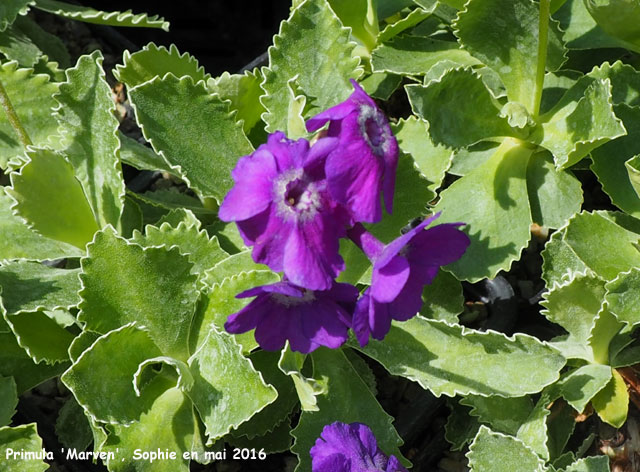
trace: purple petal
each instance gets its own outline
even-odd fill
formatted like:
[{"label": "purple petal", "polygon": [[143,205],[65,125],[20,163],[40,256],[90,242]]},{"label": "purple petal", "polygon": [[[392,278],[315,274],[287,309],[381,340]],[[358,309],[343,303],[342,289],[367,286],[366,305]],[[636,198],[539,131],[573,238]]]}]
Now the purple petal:
[{"label": "purple petal", "polygon": [[352,328],[360,345],[363,347],[368,344],[371,331],[369,321],[370,304],[372,303],[371,298],[369,295],[369,289],[367,289],[358,301],[355,308],[353,317]]},{"label": "purple petal", "polygon": [[[421,278],[413,276],[409,278],[403,290],[395,300],[388,304],[389,311],[392,315],[392,318],[399,321],[405,321],[416,315],[422,307],[423,303],[422,299],[422,295],[424,284]],[[439,268],[434,268],[436,274]]]},{"label": "purple petal", "polygon": [[424,230],[424,228],[440,216],[440,212],[424,220],[417,226],[394,240],[386,246],[379,258],[375,261],[376,265],[381,266],[385,265],[394,257],[419,233]]},{"label": "purple petal", "polygon": [[367,425],[360,423],[351,423],[351,428],[355,430],[361,442],[365,448],[368,454],[373,458],[379,451],[376,438],[371,429]]},{"label": "purple petal", "polygon": [[389,302],[395,299],[401,291],[409,278],[410,270],[409,262],[403,257],[398,255],[393,258],[387,263],[381,267],[375,264],[372,276],[371,291],[371,296],[378,302]]},{"label": "purple petal", "polygon": [[289,309],[287,315],[289,319],[286,336],[289,341],[291,350],[305,354],[311,352],[319,347],[319,345],[308,337],[304,332],[303,325],[303,321],[309,310],[309,305],[298,305]]},{"label": "purple petal", "polygon": [[332,137],[325,137],[316,141],[314,145],[310,149],[306,157],[304,164],[305,172],[314,174],[316,168],[322,173],[317,177],[322,178],[324,174],[324,165],[327,157],[337,146],[339,141],[338,138]]},{"label": "purple petal", "polygon": [[244,291],[237,295],[236,298],[245,298],[255,296],[264,293],[277,293],[297,298],[301,298],[304,294],[303,290],[285,281],[277,282],[276,283],[252,288]]},{"label": "purple petal", "polygon": [[417,263],[423,265],[430,265],[443,266],[456,261],[463,255],[470,243],[470,239],[465,233],[458,229],[459,223],[451,223],[447,224],[441,224],[422,232],[418,233],[411,243],[413,253],[420,256],[415,258]]},{"label": "purple petal", "polygon": [[332,121],[342,120],[351,113],[356,112],[358,108],[357,104],[349,99],[324,111],[307,120],[306,125],[307,131],[313,132],[319,129],[327,123],[327,122]]},{"label": "purple petal", "polygon": [[390,310],[390,304],[386,303],[377,303],[374,298],[372,301],[372,308],[369,313],[369,325],[370,323],[372,337],[378,340],[383,340],[386,335],[389,331],[391,326],[392,314]]},{"label": "purple petal", "polygon": [[313,306],[313,308],[309,307],[302,316],[302,330],[305,336],[314,343],[334,349],[343,345],[348,338],[348,326],[342,320],[346,315],[338,305],[334,303],[317,301]]},{"label": "purple petal", "polygon": [[254,333],[255,339],[262,349],[269,351],[277,351],[282,349],[285,343],[288,330],[288,325],[290,321],[287,310],[272,309],[263,316],[260,323],[257,326]]},{"label": "purple petal", "polygon": [[259,297],[252,301],[241,310],[229,316],[224,326],[226,331],[233,334],[238,334],[243,333],[255,328],[266,314],[273,308],[269,302],[269,297],[263,297]]},{"label": "purple petal", "polygon": [[312,472],[352,472],[351,462],[347,458],[342,455],[335,454],[330,456],[319,459],[314,459],[312,463]]},{"label": "purple petal", "polygon": [[[408,472],[407,470],[393,454],[389,458],[385,472]],[[325,470],[329,470],[331,469],[327,469]]]},{"label": "purple petal", "polygon": [[293,228],[291,224],[284,223],[278,216],[275,205],[271,205],[266,211],[246,221],[237,222],[238,228],[243,238],[248,245],[253,245],[252,257],[255,262],[267,265],[274,271],[281,271],[283,267],[284,254],[288,236]]},{"label": "purple petal", "polygon": [[219,218],[223,221],[242,221],[263,212],[271,202],[272,196],[273,179],[277,176],[274,156],[270,152],[262,151],[244,157],[239,160],[233,172],[235,183],[234,187],[227,193],[219,211]]},{"label": "purple petal", "polygon": [[383,185],[382,189],[384,198],[385,206],[387,213],[391,214],[393,210],[393,202],[395,187],[397,164],[398,166],[398,152],[399,154],[398,145],[394,136],[389,145],[390,149],[384,154],[385,168],[383,180]]},{"label": "purple petal", "polygon": [[338,302],[343,302],[350,303],[355,302],[358,297],[359,293],[356,287],[350,284],[346,283],[335,283],[328,291],[324,293],[332,299]]},{"label": "purple petal", "polygon": [[308,141],[304,139],[300,139],[296,141],[288,139],[282,132],[278,131],[268,136],[268,142],[257,149],[265,147],[274,155],[278,172],[281,173],[293,167],[301,167],[309,149],[309,145]]}]

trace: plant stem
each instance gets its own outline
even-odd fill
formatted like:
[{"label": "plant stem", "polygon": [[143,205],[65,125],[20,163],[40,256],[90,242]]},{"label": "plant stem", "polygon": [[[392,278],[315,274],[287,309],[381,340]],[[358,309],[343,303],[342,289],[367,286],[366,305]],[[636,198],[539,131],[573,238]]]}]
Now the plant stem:
[{"label": "plant stem", "polygon": [[548,44],[548,35],[550,12],[550,0],[540,0],[539,29],[539,35],[537,61],[537,65],[534,94],[533,115],[534,120],[538,119],[543,87],[545,70]]},{"label": "plant stem", "polygon": [[21,143],[26,147],[33,144],[26,131],[20,121],[1,81],[0,82],[0,103],[4,110],[11,125],[17,134]]}]

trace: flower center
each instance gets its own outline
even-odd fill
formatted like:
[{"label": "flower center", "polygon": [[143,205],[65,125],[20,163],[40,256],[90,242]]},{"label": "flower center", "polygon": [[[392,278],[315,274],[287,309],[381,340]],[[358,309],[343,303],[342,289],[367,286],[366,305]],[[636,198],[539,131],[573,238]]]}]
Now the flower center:
[{"label": "flower center", "polygon": [[358,121],[361,134],[376,155],[383,156],[389,149],[390,132],[385,122],[385,116],[373,107],[369,105],[361,105],[359,110]]},{"label": "flower center", "polygon": [[274,301],[279,304],[286,307],[297,306],[303,304],[309,303],[315,300],[314,292],[310,290],[304,289],[302,297],[294,297],[278,293],[273,293],[271,296]]},{"label": "flower center", "polygon": [[317,185],[313,182],[308,180],[301,169],[293,169],[278,178],[275,183],[274,188],[278,210],[278,214],[285,219],[297,218],[303,221],[314,217],[321,207],[321,197]]}]

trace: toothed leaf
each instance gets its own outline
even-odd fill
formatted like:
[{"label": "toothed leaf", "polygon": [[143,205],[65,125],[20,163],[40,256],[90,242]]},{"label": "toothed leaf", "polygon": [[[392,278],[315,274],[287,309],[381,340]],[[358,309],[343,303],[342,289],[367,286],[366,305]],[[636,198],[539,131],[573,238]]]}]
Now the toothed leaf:
[{"label": "toothed leaf", "polygon": [[612,370],[610,366],[594,364],[587,364],[576,369],[566,376],[561,379],[556,385],[562,395],[565,399],[578,413],[582,413],[587,405],[593,398],[598,393],[608,384],[612,377]]},{"label": "toothed leaf", "polygon": [[12,377],[0,377],[0,427],[8,425],[11,421],[18,403],[16,384]]},{"label": "toothed leaf", "polygon": [[605,388],[600,391],[592,400],[592,404],[599,417],[605,422],[615,428],[620,428],[625,422],[627,418],[629,399],[629,395],[625,381],[617,371],[612,370],[613,376]]},{"label": "toothed leaf", "polygon": [[493,429],[497,431],[512,435],[516,434],[523,423],[525,423],[534,407],[532,400],[527,396],[508,398],[493,396],[486,397],[474,395],[469,395],[460,399],[460,404],[468,406],[472,408],[469,414],[477,418],[482,423],[487,424]]},{"label": "toothed leaf", "polygon": [[35,3],[34,0],[4,0],[0,6],[0,32],[6,31],[4,30],[15,21],[19,14],[28,11],[29,7]]},{"label": "toothed leaf", "polygon": [[606,285],[606,294],[605,299],[611,312],[615,315],[617,319],[628,324],[633,327],[640,323],[640,313],[638,313],[638,295],[640,287],[640,269],[634,267],[630,272],[622,273],[615,279]]},{"label": "toothed leaf", "polygon": [[471,472],[511,472],[517,470],[521,472],[547,472],[543,462],[533,450],[528,447],[521,441],[513,437],[492,431],[485,426],[481,426],[479,431],[474,440],[467,455]]},{"label": "toothed leaf", "polygon": [[42,459],[33,458],[28,456],[31,454],[35,457],[42,454],[43,448],[42,440],[37,432],[37,423],[31,423],[14,427],[4,427],[0,428],[0,448],[5,452],[9,452],[9,449],[24,453],[16,457],[6,454],[0,466],[0,471],[7,472],[19,470],[22,472],[43,472],[49,469],[49,465]]}]

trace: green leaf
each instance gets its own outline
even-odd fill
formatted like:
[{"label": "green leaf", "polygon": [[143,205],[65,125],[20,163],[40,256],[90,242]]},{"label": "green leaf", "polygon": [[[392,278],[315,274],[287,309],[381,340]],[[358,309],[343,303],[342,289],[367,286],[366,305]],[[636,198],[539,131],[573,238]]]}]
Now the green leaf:
[{"label": "green leaf", "polygon": [[346,358],[341,350],[332,350],[321,347],[312,354],[314,365],[314,376],[326,384],[326,393],[317,396],[319,411],[303,411],[297,426],[291,433],[295,439],[292,451],[298,456],[299,462],[296,471],[306,471],[311,470],[309,451],[320,435],[325,426],[339,420],[344,423],[361,422],[370,427],[377,439],[379,448],[387,455],[393,454],[407,465],[408,463],[401,454],[398,448],[402,441],[392,424],[393,418],[386,413]]},{"label": "green leaf", "polygon": [[230,436],[225,439],[232,445],[239,448],[254,449],[259,452],[262,448],[268,454],[283,452],[287,452],[291,448],[291,444],[293,439],[290,434],[291,428],[290,420],[287,419],[279,424],[271,431],[261,436],[258,436],[250,439],[245,436]]},{"label": "green leaf", "polygon": [[2,32],[15,21],[19,14],[28,11],[29,7],[34,4],[34,0],[5,0],[0,7],[0,32]]},{"label": "green leaf", "polygon": [[561,472],[610,472],[609,464],[610,460],[608,456],[590,456],[579,459],[568,467]]},{"label": "green leaf", "polygon": [[376,9],[376,0],[328,0],[329,4],[344,26],[350,28],[352,35],[365,47],[359,47],[354,51],[354,55],[365,56],[374,48],[379,36],[378,20]]},{"label": "green leaf", "polygon": [[615,315],[617,319],[627,324],[631,327],[635,327],[640,321],[640,317],[637,311],[638,303],[637,296],[640,283],[640,269],[633,268],[628,272],[623,273],[606,285],[606,294],[605,299],[607,303],[609,310]]},{"label": "green leaf", "polygon": [[609,79],[594,79],[587,78],[577,82],[550,111],[541,116],[541,125],[537,128],[532,137],[535,142],[553,153],[556,165],[560,169],[566,168],[576,163],[594,149],[608,141],[624,135],[626,131],[621,120],[615,116],[612,105],[611,86]]},{"label": "green leaf", "polygon": [[623,211],[635,217],[640,217],[640,197],[634,184],[635,176],[634,168],[629,160],[640,153],[640,107],[622,104],[614,106],[615,114],[622,120],[627,131],[626,135],[611,141],[592,151],[591,155],[592,161],[591,168],[602,185],[602,189],[610,196],[613,203]]},{"label": "green leaf", "polygon": [[445,426],[445,438],[452,446],[451,451],[461,451],[467,444],[471,443],[480,428],[480,424],[476,418],[470,415],[470,408],[462,405],[454,399],[447,403],[451,411]]},{"label": "green leaf", "polygon": [[318,411],[317,398],[318,396],[327,392],[327,387],[325,382],[319,381],[313,378],[306,377],[307,373],[305,366],[307,355],[292,351],[288,341],[282,350],[278,365],[281,371],[292,378],[301,406],[302,411]]},{"label": "green leaf", "polygon": [[540,457],[548,461],[550,456],[547,444],[549,434],[547,422],[551,412],[549,407],[550,401],[545,390],[542,394],[528,416],[518,429],[516,437],[535,452]]},{"label": "green leaf", "polygon": [[[499,116],[500,108],[480,77],[472,69],[451,69],[438,79],[431,81],[427,86],[413,85],[405,86],[413,112],[430,123],[429,133],[434,143],[454,148],[466,147],[484,139],[506,136],[516,136],[516,132],[509,126],[507,119]],[[464,95],[459,91],[464,90]]]},{"label": "green leaf", "polygon": [[565,376],[556,384],[555,388],[558,388],[561,395],[578,413],[582,413],[592,398],[608,384],[612,377],[612,370],[610,366],[594,364],[590,364],[579,367]]},{"label": "green leaf", "polygon": [[69,348],[69,357],[72,362],[76,362],[82,353],[91,347],[100,336],[101,335],[92,331],[83,330],[73,341]]},{"label": "green leaf", "polygon": [[186,53],[181,54],[173,43],[168,49],[164,46],[158,46],[152,42],[132,54],[128,50],[123,53],[123,64],[116,66],[114,73],[116,79],[132,88],[150,80],[157,76],[161,78],[166,74],[170,73],[177,77],[189,76],[196,82],[203,80],[207,80],[208,76],[195,58]]},{"label": "green leaf", "polygon": [[106,75],[102,68],[103,56],[97,51],[90,55],[81,57],[75,67],[66,71],[67,81],[60,85],[60,92],[54,97],[59,104],[54,113],[59,124],[60,150],[74,167],[76,177],[80,182],[100,228],[108,224],[118,227],[124,204],[125,188],[118,154],[119,140],[116,134],[119,124],[114,114],[115,108],[110,86],[106,83]]},{"label": "green leaf", "polygon": [[616,370],[612,370],[613,376],[605,388],[600,391],[592,400],[592,404],[599,417],[605,422],[615,428],[620,428],[625,422],[627,418],[629,399],[629,394],[624,379]]},{"label": "green leaf", "polygon": [[111,26],[130,27],[138,27],[161,28],[167,32],[169,29],[169,23],[157,15],[149,16],[145,13],[133,14],[130,9],[123,12],[107,12],[96,10],[92,8],[67,3],[54,0],[36,0],[35,5],[36,8],[67,18],[75,20]]},{"label": "green leaf", "polygon": [[307,0],[293,11],[289,19],[281,23],[280,31],[274,38],[274,45],[269,48],[269,67],[263,69],[264,79],[261,85],[265,93],[260,100],[267,111],[262,117],[267,126],[268,133],[280,130],[288,134],[287,119],[291,97],[287,84],[296,74],[299,87],[305,96],[309,97],[308,105],[303,118],[307,118],[346,99],[353,89],[349,82],[350,78],[357,78],[361,72],[358,68],[358,58],[351,58],[355,43],[350,41],[350,31],[344,28],[326,0]]},{"label": "green leaf", "polygon": [[255,263],[252,258],[250,250],[245,250],[229,256],[217,264],[207,272],[204,282],[208,287],[212,287],[216,284],[221,284],[226,279],[244,272],[249,272],[259,270],[264,271],[268,270],[267,266]]},{"label": "green leaf", "polygon": [[[59,37],[49,33],[43,29],[34,21],[26,16],[19,16],[12,26],[18,29],[22,35],[25,35],[41,52],[38,59],[56,61],[61,68],[65,69],[71,66],[70,57],[69,53],[64,43]],[[46,55],[46,59],[41,57],[42,53]],[[34,64],[37,70],[37,64]]]},{"label": "green leaf", "polygon": [[549,153],[536,153],[530,159],[527,171],[527,184],[533,222],[548,228],[558,228],[564,226],[568,219],[580,211],[583,200],[582,185],[570,171],[559,171],[555,168],[552,157]]},{"label": "green leaf", "polygon": [[[440,188],[446,172],[451,164],[453,157],[453,152],[445,147],[433,144],[429,136],[428,128],[428,124],[412,115],[407,119],[402,119],[392,125],[392,129],[401,150],[412,157],[415,164],[422,174],[429,182],[428,189],[434,193]],[[402,187],[396,190],[401,190]]]},{"label": "green leaf", "polygon": [[597,79],[610,79],[612,87],[612,101],[614,105],[624,104],[630,106],[636,106],[640,105],[640,72],[633,67],[620,61],[616,61],[612,66],[608,61],[596,67],[588,73],[588,76]]},{"label": "green leaf", "polygon": [[166,216],[167,210],[188,210],[201,217],[215,215],[216,211],[204,207],[201,201],[196,197],[190,196],[188,193],[180,192],[175,186],[167,189],[161,189],[153,191],[148,191],[143,194],[138,194],[131,192],[127,194],[143,206],[146,204],[156,207],[162,215],[152,222],[161,224],[160,218]]},{"label": "green leaf", "polygon": [[[483,333],[433,320],[428,320],[418,316],[402,323],[394,322],[384,341],[373,341],[365,348],[355,347],[379,362],[392,374],[409,378],[439,396],[443,394],[450,396],[458,394],[497,395],[506,397],[519,396],[540,391],[558,378],[560,369],[564,366],[566,360],[554,350],[544,345],[534,338],[520,333],[508,339],[504,334],[493,332]],[[522,376],[521,372],[527,372],[528,376]]]},{"label": "green leaf", "polygon": [[[539,6],[531,0],[474,0],[467,3],[464,10],[458,16],[455,26],[455,33],[464,49],[497,72],[505,85],[509,101],[521,103],[531,113],[535,113],[535,95],[539,34],[538,20],[539,16]],[[551,20],[547,56],[547,64],[549,69],[558,69],[564,61],[564,50],[557,26]]]},{"label": "green leaf", "polygon": [[155,152],[149,147],[119,132],[117,134],[120,141],[120,157],[121,161],[138,169],[143,170],[150,170],[154,171],[159,170],[172,174],[175,172],[166,161],[163,157]]},{"label": "green leaf", "polygon": [[468,406],[472,408],[469,414],[477,418],[481,422],[487,424],[493,429],[497,431],[512,435],[516,434],[523,423],[525,423],[533,409],[533,404],[531,398],[527,396],[508,398],[493,396],[485,397],[474,395],[469,395],[460,399],[460,404]]},{"label": "green leaf", "polygon": [[146,328],[162,354],[181,360],[189,358],[188,337],[198,295],[195,275],[191,274],[193,266],[176,248],[143,248],[116,236],[112,228],[108,227],[96,235],[95,240],[88,247],[88,256],[81,260],[82,272],[81,277],[83,288],[80,293],[82,300],[78,317],[79,321],[86,323],[88,329],[104,334],[131,322],[137,322]]},{"label": "green leaf", "polygon": [[36,231],[46,237],[71,244],[82,249],[93,237],[98,228],[94,215],[88,203],[80,183],[75,177],[73,167],[59,153],[46,149],[32,149],[27,153],[29,160],[21,169],[20,173],[11,173],[12,188],[7,189],[15,202],[14,210]]},{"label": "green leaf", "polygon": [[583,0],[567,0],[564,5],[552,16],[560,22],[560,28],[563,33],[563,38],[568,48],[575,49],[620,48],[625,46],[622,42],[606,34],[597,24],[586,8]]},{"label": "green leaf", "polygon": [[[62,375],[61,380],[73,393],[79,404],[96,420],[107,423],[129,424],[139,419],[141,414],[149,410],[160,391],[151,384],[141,391],[141,395],[136,395],[133,382],[134,376],[140,364],[150,358],[162,355],[147,331],[142,330],[132,323],[112,331],[98,338],[89,349],[83,352],[70,368]],[[109,394],[103,395],[106,387]]]},{"label": "green leaf", "polygon": [[608,309],[606,303],[599,313],[588,341],[588,345],[591,349],[593,353],[593,361],[596,363],[606,365],[610,364],[610,353],[611,342],[624,326],[624,323],[620,322]]},{"label": "green leaf", "polygon": [[11,421],[11,419],[15,413],[18,402],[16,383],[12,377],[0,377],[0,427],[8,425]]},{"label": "green leaf", "polygon": [[208,335],[189,361],[195,384],[188,393],[206,427],[206,433],[209,440],[208,445],[231,431],[276,400],[277,392],[273,387],[265,383],[261,374],[255,370],[250,361],[242,355],[240,347],[231,336],[212,327]]},{"label": "green leaf", "polygon": [[489,160],[499,146],[499,142],[487,141],[482,141],[466,148],[460,149],[454,152],[453,161],[451,166],[448,170],[449,173],[458,176],[464,176],[486,161]]},{"label": "green leaf", "polygon": [[576,270],[582,271],[586,268],[590,269],[606,281],[614,279],[620,273],[640,265],[640,253],[635,245],[640,241],[640,227],[630,218],[626,221],[623,215],[610,212],[597,211],[595,212],[583,212],[570,219],[567,225],[559,234],[557,238],[553,237],[543,253],[543,276],[547,281],[554,280],[560,280]]},{"label": "green leaf", "polygon": [[387,101],[402,83],[402,77],[398,75],[385,73],[373,73],[361,80],[360,84],[367,94],[374,98]]},{"label": "green leaf", "polygon": [[158,372],[168,377],[175,378],[175,386],[184,392],[188,392],[193,386],[194,380],[187,365],[183,362],[173,358],[165,356],[158,356],[146,360],[139,364],[138,368],[133,377],[133,387],[137,396],[140,396],[142,391],[158,376]]},{"label": "green leaf", "polygon": [[[186,76],[179,79],[170,73],[161,78],[157,77],[130,90],[129,95],[135,110],[136,117],[145,137],[151,144],[156,152],[169,162],[172,168],[197,193],[202,197],[214,197],[220,202],[232,186],[231,171],[239,157],[250,153],[252,148],[241,127],[229,111],[229,103],[209,94],[202,81],[195,83],[191,77]],[[156,97],[165,97],[161,101]]]},{"label": "green leaf", "polygon": [[572,340],[579,343],[586,343],[594,326],[598,313],[600,312],[605,292],[604,281],[592,273],[570,275],[570,280],[559,283],[555,283],[549,291],[545,293],[541,304],[544,308],[542,314],[549,320],[560,325],[569,333]]},{"label": "green leaf", "polygon": [[59,411],[55,427],[56,436],[62,445],[70,449],[74,448],[79,451],[85,451],[93,440],[93,437],[90,425],[83,409],[77,402],[73,396],[70,396]]},{"label": "green leaf", "polygon": [[[110,433],[100,451],[114,453],[114,460],[107,460],[106,464],[109,470],[115,472],[137,470],[146,470],[174,472],[189,472],[189,460],[183,459],[183,453],[191,450],[194,433],[194,420],[191,402],[179,388],[169,388],[156,399],[148,412],[142,414],[139,421],[128,426],[114,425],[109,427]],[[134,450],[151,451],[167,451],[176,453],[176,459],[167,458],[155,461],[140,459],[134,459]]]},{"label": "green leaf", "polygon": [[[17,62],[12,61],[0,64],[0,79],[23,126],[35,146],[46,146],[49,136],[57,133],[57,124],[51,113],[51,108],[56,105],[56,101],[51,97],[58,91],[58,84],[50,82],[49,76],[42,74],[34,74],[33,69],[19,69]],[[5,169],[10,160],[24,153],[24,148],[3,112],[0,116],[0,168]]]},{"label": "green leaf", "polygon": [[[439,21],[436,16],[432,16],[433,11],[438,5],[435,1],[432,4],[425,8],[418,8],[411,10],[408,14],[397,21],[387,24],[378,36],[378,44],[389,41],[406,30],[421,23],[428,18]],[[427,34],[419,35],[412,33],[416,36],[428,36]]]},{"label": "green leaf", "polygon": [[425,286],[422,293],[423,305],[419,313],[426,318],[445,321],[451,324],[458,322],[458,315],[464,311],[464,300],[462,284],[450,273],[440,270],[433,280],[431,284]]},{"label": "green leaf", "polygon": [[[17,61],[22,67],[33,67],[42,55],[42,51],[35,45],[29,36],[20,27],[17,20],[5,30],[0,36],[0,51],[7,59]],[[25,17],[18,17],[18,20]]]},{"label": "green leaf", "polygon": [[482,425],[473,442],[467,455],[472,472],[511,472],[515,471],[522,472],[545,472],[544,462],[537,456],[535,452],[518,439],[500,433],[494,432]]},{"label": "green leaf", "polygon": [[[49,464],[45,463],[44,460],[25,457],[26,454],[41,455],[43,450],[42,439],[38,436],[36,422],[15,427],[6,427],[0,428],[0,447],[3,453],[3,460],[0,464],[0,472],[7,472],[18,471],[25,472],[42,472],[49,469]],[[18,452],[23,452],[25,455],[11,456],[6,454],[9,449]]]},{"label": "green leaf", "polygon": [[397,37],[377,47],[372,54],[372,68],[374,72],[387,72],[405,75],[423,75],[428,73],[430,69],[438,63],[445,60],[450,61],[459,66],[471,66],[481,63],[464,50],[455,42],[416,36],[407,36]]},{"label": "green leaf", "polygon": [[4,189],[0,189],[0,233],[2,237],[0,241],[0,260],[22,259],[39,260],[69,257],[77,257],[81,256],[81,251],[74,246],[42,236],[25,225],[21,218],[13,214],[10,207],[13,203],[10,197],[6,195]]},{"label": "green leaf", "polygon": [[[252,271],[250,272],[241,272],[236,275],[226,278],[218,285],[214,285],[207,298],[205,311],[201,318],[197,316],[192,324],[191,347],[192,352],[201,346],[207,337],[212,326],[222,331],[228,316],[240,310],[250,303],[251,298],[238,299],[234,297],[239,293],[254,287],[277,282],[279,278],[276,274],[270,271]],[[244,352],[249,352],[258,346],[254,339],[253,332],[249,332],[234,336],[236,340],[242,347]]]},{"label": "green leaf", "polygon": [[527,246],[530,236],[531,215],[528,200],[528,195],[526,178],[527,166],[532,150],[519,141],[510,139],[504,141],[490,159],[453,184],[443,192],[435,210],[443,212],[437,223],[462,222],[467,225],[463,228],[471,239],[471,244],[460,260],[446,267],[460,280],[477,281],[485,277],[493,278],[498,271],[508,269],[513,261],[518,259],[523,248]]}]

